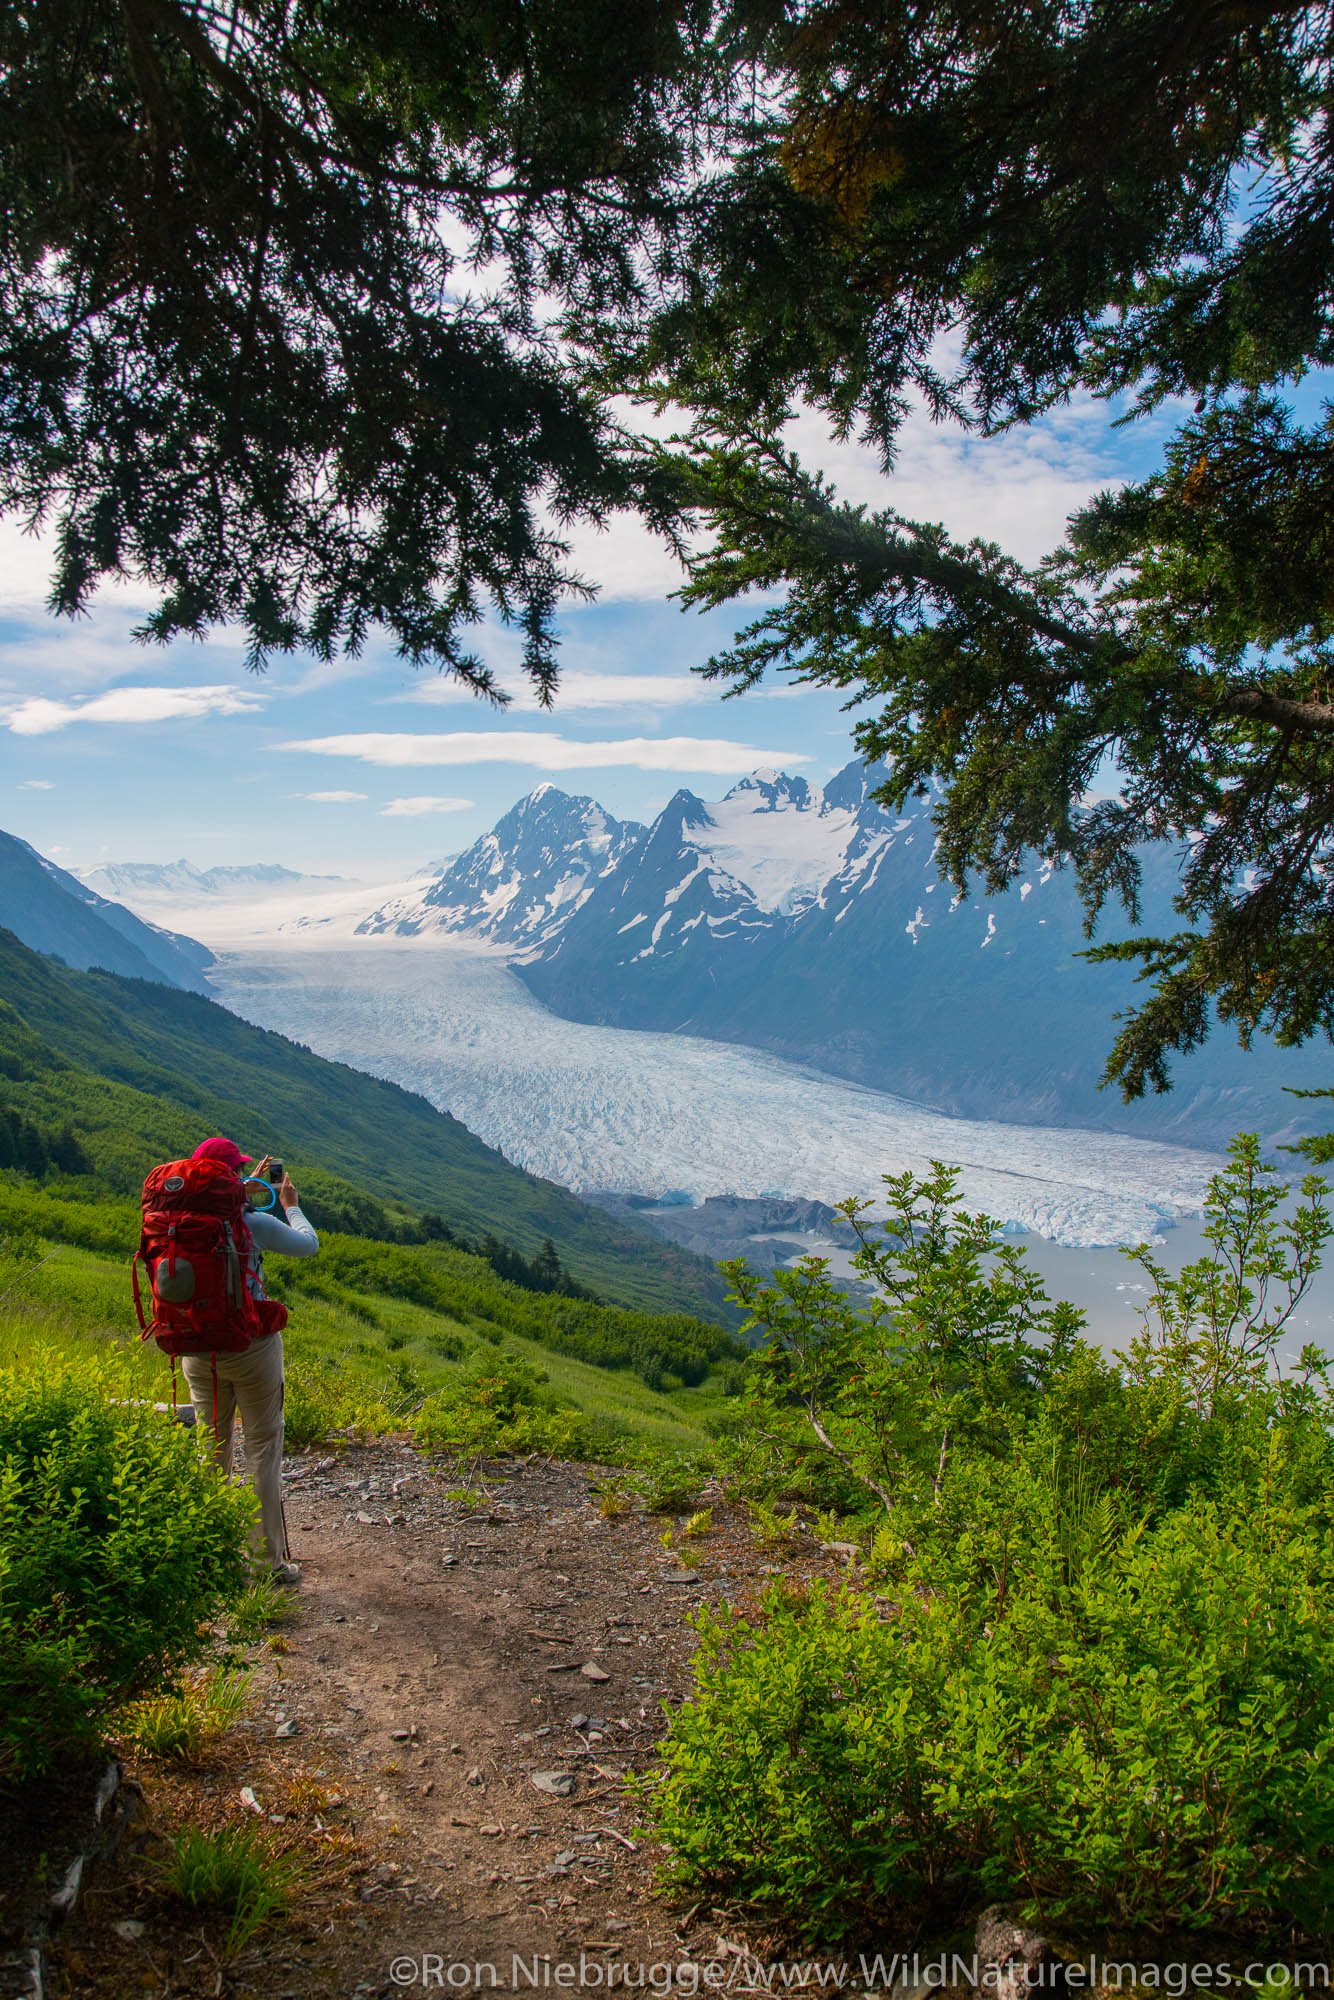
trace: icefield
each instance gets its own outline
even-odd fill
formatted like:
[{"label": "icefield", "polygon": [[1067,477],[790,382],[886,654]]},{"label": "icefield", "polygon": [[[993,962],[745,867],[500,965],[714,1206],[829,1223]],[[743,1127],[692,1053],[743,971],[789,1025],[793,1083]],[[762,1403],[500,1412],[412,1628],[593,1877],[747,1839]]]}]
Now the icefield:
[{"label": "icefield", "polygon": [[850,1195],[877,1196],[885,1173],[925,1172],[937,1157],[958,1168],[966,1206],[1071,1247],[1143,1242],[1198,1210],[1218,1159],[1198,1151],[1101,1132],[965,1120],[732,1044],[567,1022],[540,1005],[508,968],[506,949],[455,938],[330,940],[327,936],[302,944],[287,937],[215,945],[225,954],[209,976],[221,1002],[248,1020],[303,1042],[316,1052],[415,1090],[522,1167],[581,1193],[608,1190],[691,1196],[780,1194],[836,1202]]}]

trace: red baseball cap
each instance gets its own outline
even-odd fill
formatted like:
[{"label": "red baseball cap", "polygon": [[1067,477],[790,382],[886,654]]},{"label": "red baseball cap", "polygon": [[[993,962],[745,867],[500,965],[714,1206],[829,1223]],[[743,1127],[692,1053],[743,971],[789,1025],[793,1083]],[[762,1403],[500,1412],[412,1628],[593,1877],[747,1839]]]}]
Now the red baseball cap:
[{"label": "red baseball cap", "polygon": [[196,1159],[213,1159],[239,1173],[243,1165],[253,1163],[253,1156],[243,1155],[232,1140],[223,1136],[214,1136],[206,1139],[195,1148],[192,1157]]}]

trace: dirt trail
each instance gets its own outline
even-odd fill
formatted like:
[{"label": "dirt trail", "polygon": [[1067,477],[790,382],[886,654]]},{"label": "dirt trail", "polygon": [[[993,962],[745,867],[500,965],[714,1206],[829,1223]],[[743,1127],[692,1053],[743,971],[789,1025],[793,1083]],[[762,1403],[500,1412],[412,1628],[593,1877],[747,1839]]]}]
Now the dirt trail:
[{"label": "dirt trail", "polygon": [[[269,1644],[256,1647],[252,1706],[205,1790],[230,1815],[243,1785],[261,1813],[279,1805],[298,1771],[340,1789],[361,1848],[338,1904],[327,1906],[300,1941],[273,1939],[220,1971],[153,1944],[152,1911],[143,1937],[107,1946],[125,1961],[121,1983],[69,1983],[67,1991],[288,1995],[468,1991],[460,1967],[482,1967],[482,1989],[533,1990],[532,1963],[577,1964],[580,1958],[648,1964],[717,1952],[718,1922],[707,1909],[684,1912],[652,1890],[656,1855],[639,1836],[624,1777],[651,1766],[671,1708],[686,1692],[693,1637],[686,1618],[701,1602],[750,1601],[768,1573],[834,1575],[839,1562],[807,1542],[800,1558],[776,1563],[757,1548],[738,1512],[715,1504],[713,1531],[679,1550],[662,1547],[663,1517],[629,1513],[603,1518],[590,1469],[537,1463],[495,1468],[465,1493],[458,1473],[391,1442],[289,1461],[286,1503],[292,1549],[303,1570],[294,1616]],[[86,1972],[89,1917],[68,1949]],[[151,1965],[161,1983],[130,1977],[131,1964]],[[109,1901],[102,1929],[127,1906],[123,1894]],[[425,1960],[441,1977],[400,1977]]]},{"label": "dirt trail", "polygon": [[[683,1616],[702,1597],[717,1598],[730,1582],[705,1561],[699,1585],[664,1580],[685,1570],[659,1543],[662,1521],[625,1516],[604,1521],[589,1494],[590,1475],[566,1466],[528,1467],[516,1476],[490,1478],[472,1507],[446,1497],[451,1482],[411,1453],[377,1451],[313,1471],[289,1487],[289,1529],[303,1572],[301,1626],[272,1695],[274,1712],[339,1742],[347,1767],[375,1787],[377,1824],[398,1827],[405,1883],[368,1884],[361,1893],[396,1899],[391,1942],[404,1955],[435,1951],[448,1963],[481,1961],[509,1968],[510,1957],[610,1940],[648,1956],[675,1936],[666,1913],[647,1901],[645,1856],[614,1837],[632,1819],[620,1796],[622,1775],[648,1761],[665,1722],[661,1702],[682,1693],[690,1638]],[[533,1774],[546,1776],[567,1798],[536,1787]]]}]

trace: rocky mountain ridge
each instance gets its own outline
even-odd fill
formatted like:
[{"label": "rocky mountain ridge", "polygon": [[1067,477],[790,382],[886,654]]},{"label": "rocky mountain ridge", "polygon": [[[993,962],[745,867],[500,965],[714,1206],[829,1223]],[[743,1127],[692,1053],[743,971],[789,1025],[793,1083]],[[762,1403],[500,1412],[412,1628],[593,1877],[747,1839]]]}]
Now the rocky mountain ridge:
[{"label": "rocky mountain ridge", "polygon": [[646,831],[639,823],[621,823],[590,799],[570,797],[547,783],[522,800],[422,890],[408,892],[376,910],[356,927],[358,935],[418,936],[430,932],[465,932],[495,942],[522,946],[531,952],[556,939],[572,916],[635,847]]},{"label": "rocky mountain ridge", "polygon": [[[1173,1095],[1128,1106],[1098,1085],[1118,1014],[1141,997],[1131,968],[1086,963],[1083,912],[1070,874],[1034,859],[1002,897],[960,896],[939,876],[929,798],[892,813],[871,796],[884,773],[855,760],[821,789],[779,770],[757,770],[714,803],[680,789],[648,828],[616,820],[595,801],[541,785],[427,887],[377,911],[358,927],[369,935],[469,934],[511,947],[515,969],[536,997],[567,1019],[735,1041],[965,1116],[1099,1126],[1212,1147],[1245,1126],[1278,1140],[1305,1129],[1304,1108],[1279,1088],[1326,1081],[1331,1061],[1320,1047],[1284,1052],[1261,1040],[1246,1054],[1223,1032],[1178,1065]],[[1144,928],[1177,928],[1173,856],[1155,848],[1145,854]],[[1099,935],[1123,936],[1127,925],[1110,912]]]}]

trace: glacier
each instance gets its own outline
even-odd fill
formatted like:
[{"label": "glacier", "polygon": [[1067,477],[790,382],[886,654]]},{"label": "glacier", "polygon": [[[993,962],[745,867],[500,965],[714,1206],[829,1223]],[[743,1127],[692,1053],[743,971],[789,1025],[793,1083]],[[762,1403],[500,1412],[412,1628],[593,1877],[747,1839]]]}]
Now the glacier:
[{"label": "glacier", "polygon": [[626,1190],[651,1196],[780,1195],[837,1202],[850,1195],[877,1197],[883,1174],[926,1171],[935,1158],[958,1168],[961,1201],[1003,1223],[1068,1246],[1093,1246],[1154,1241],[1177,1221],[1199,1213],[1216,1155],[1108,1132],[965,1119],[729,1042],[572,1022],[547,1010],[510,970],[511,948],[436,933],[428,938],[341,937],[219,939],[208,977],[220,1001],[244,1018],[423,1095],[519,1165],[584,1195]]}]

